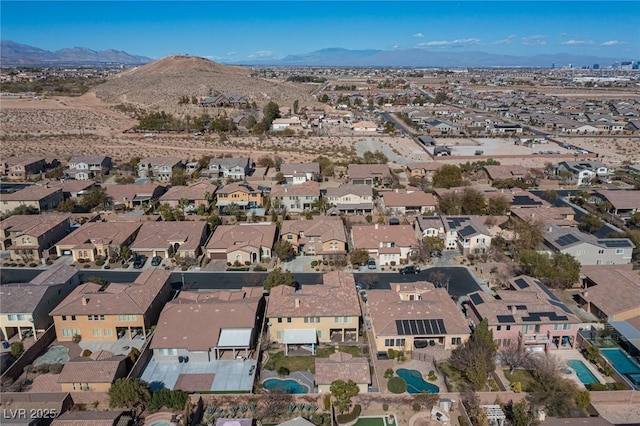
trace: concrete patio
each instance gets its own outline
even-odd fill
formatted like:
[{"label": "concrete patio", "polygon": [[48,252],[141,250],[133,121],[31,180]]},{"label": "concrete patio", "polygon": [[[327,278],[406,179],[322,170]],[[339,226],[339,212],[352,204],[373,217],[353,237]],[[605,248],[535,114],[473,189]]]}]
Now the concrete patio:
[{"label": "concrete patio", "polygon": [[102,350],[111,352],[115,355],[128,355],[133,347],[139,349],[140,351],[146,340],[140,337],[135,337],[134,339],[122,338],[112,341],[87,341],[81,340],[78,344],[82,350],[88,349],[93,353]]}]

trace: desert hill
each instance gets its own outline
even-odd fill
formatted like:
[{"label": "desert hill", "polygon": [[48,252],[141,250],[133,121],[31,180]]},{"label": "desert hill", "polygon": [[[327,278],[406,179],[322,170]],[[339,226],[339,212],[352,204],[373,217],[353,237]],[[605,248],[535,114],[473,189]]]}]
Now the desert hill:
[{"label": "desert hill", "polygon": [[251,76],[251,70],[246,68],[222,65],[203,58],[183,55],[176,55],[167,57],[113,76],[106,82],[94,88],[97,97],[105,102],[133,104],[151,110],[162,110],[175,113],[188,113],[183,105],[177,105],[181,96],[207,96],[212,92],[217,92],[245,96],[260,107],[273,100],[285,111],[292,106],[295,100],[299,100],[300,106],[318,105],[309,94],[311,89],[307,86],[294,83],[271,80]]}]

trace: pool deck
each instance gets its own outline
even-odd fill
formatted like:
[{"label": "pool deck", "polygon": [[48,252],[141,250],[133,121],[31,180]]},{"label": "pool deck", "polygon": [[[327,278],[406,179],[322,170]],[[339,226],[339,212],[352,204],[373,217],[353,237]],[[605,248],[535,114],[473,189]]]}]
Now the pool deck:
[{"label": "pool deck", "polygon": [[[612,380],[609,380],[602,375],[593,364],[584,358],[580,351],[576,349],[571,349],[567,350],[560,350],[552,351],[551,354],[556,356],[562,361],[563,365],[568,367],[567,362],[569,360],[577,360],[581,361],[600,383],[604,384],[609,382]],[[586,387],[579,379],[574,371],[569,375],[564,376],[572,380],[581,387]]]},{"label": "pool deck", "polygon": [[315,386],[314,375],[307,371],[297,371],[291,372],[288,376],[282,377],[274,371],[268,370],[262,370],[260,378],[260,383],[261,383],[268,379],[273,378],[284,380],[289,379],[295,380],[303,385],[307,386],[311,393],[315,393]]}]

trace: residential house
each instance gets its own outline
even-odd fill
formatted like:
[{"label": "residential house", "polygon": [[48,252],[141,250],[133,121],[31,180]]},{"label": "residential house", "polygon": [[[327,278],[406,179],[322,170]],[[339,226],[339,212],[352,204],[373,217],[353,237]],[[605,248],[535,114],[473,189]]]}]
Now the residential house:
[{"label": "residential house", "polygon": [[263,205],[263,193],[261,189],[250,184],[245,181],[230,183],[217,190],[217,201],[216,205],[219,207],[227,207],[232,204],[236,205],[244,209],[250,209],[260,207]]},{"label": "residential house", "polygon": [[502,124],[494,124],[490,127],[491,133],[496,134],[521,134],[523,131],[522,125],[516,124],[500,123]]},{"label": "residential house", "polygon": [[53,181],[47,184],[51,187],[61,187],[63,192],[63,196],[65,200],[71,198],[75,199],[79,199],[88,191],[92,188],[97,186],[96,182],[87,180],[82,180],[66,179],[61,182],[57,182]]},{"label": "residential house", "polygon": [[207,181],[199,181],[188,186],[171,186],[168,191],[159,198],[160,204],[168,204],[174,208],[181,207],[187,212],[195,212],[201,206],[208,211],[212,206],[217,190],[217,186]]},{"label": "residential house", "polygon": [[427,126],[433,129],[437,130],[442,134],[447,134],[451,132],[455,132],[459,131],[463,128],[456,124],[439,120],[435,119],[437,120],[432,120],[426,123]]},{"label": "residential house", "polygon": [[486,253],[491,245],[492,237],[490,232],[484,224],[481,216],[473,215],[467,216],[442,216],[445,234],[445,249],[449,250],[456,249],[460,250],[463,255]]},{"label": "residential house", "polygon": [[[249,357],[249,351],[253,351],[264,320],[265,301],[262,287],[244,287],[238,290],[181,291],[178,296],[165,305],[158,321],[150,347],[153,351],[154,360],[160,362],[169,361],[173,363],[177,362],[179,356],[187,356],[190,362],[208,362],[221,359],[228,354],[232,360],[239,356]],[[194,326],[198,324],[207,325],[203,328]]]},{"label": "residential house", "polygon": [[285,209],[290,213],[302,213],[306,211],[311,211],[317,203],[320,197],[320,190],[319,183],[315,181],[307,181],[307,182],[296,184],[276,185],[272,187],[270,194],[273,206],[278,206]]},{"label": "residential house", "polygon": [[250,158],[246,158],[212,158],[209,163],[209,176],[215,179],[222,178],[226,179],[243,180],[248,176],[249,176],[253,168],[253,165]]},{"label": "residential house", "polygon": [[208,234],[208,223],[203,221],[185,221],[173,222],[161,221],[159,222],[148,222],[142,223],[135,239],[130,247],[133,252],[139,255],[143,255],[149,258],[156,256],[167,258],[173,253],[180,258],[184,258],[197,259],[201,253],[201,247],[204,243]]},{"label": "residential house", "polygon": [[569,206],[560,207],[548,206],[517,207],[513,206],[511,208],[511,214],[512,218],[516,218],[525,222],[538,222],[542,224],[552,224],[561,227],[575,227],[579,224],[575,219],[575,210]]},{"label": "residential house", "polygon": [[493,334],[494,342],[499,349],[512,346],[532,352],[545,352],[558,349],[571,349],[575,347],[576,336],[581,322],[545,285],[538,280],[528,276],[522,275],[509,280],[511,290],[499,290],[496,296],[484,291],[480,291],[470,294],[467,313],[475,325],[485,318]]},{"label": "residential house", "polygon": [[417,215],[413,223],[414,229],[416,233],[417,238],[422,239],[426,237],[437,237],[445,240],[445,234],[444,225],[441,217],[436,215],[432,216],[427,216]]},{"label": "residential house", "polygon": [[51,311],[58,341],[72,341],[75,336],[80,336],[83,341],[115,341],[122,337],[131,339],[135,336],[147,336],[150,329],[156,322],[165,303],[169,300],[171,293],[170,272],[160,268],[142,271],[133,283],[120,283],[100,284],[89,282],[79,285],[55,308]]},{"label": "residential house", "polygon": [[609,203],[613,214],[623,217],[630,217],[636,212],[640,211],[640,191],[634,190],[596,190],[593,194],[593,199],[598,203]]},{"label": "residential house", "polygon": [[552,224],[544,224],[544,245],[552,252],[559,252],[569,254],[576,258],[582,265],[601,265],[624,264],[632,263],[632,252],[635,246],[629,238],[599,238],[593,235],[582,232],[574,228],[562,228]]},{"label": "residential house", "polygon": [[376,123],[375,122],[367,121],[361,121],[359,122],[355,122],[351,124],[351,128],[354,132],[363,133],[369,133],[376,132],[376,131],[378,127]]},{"label": "residential house", "polygon": [[227,263],[252,264],[263,261],[272,257],[272,249],[276,235],[277,230],[276,225],[269,222],[254,223],[244,223],[233,225],[219,225],[215,230],[205,247],[206,256],[212,259],[226,259]]},{"label": "residential house", "polygon": [[81,226],[75,231],[65,237],[56,244],[57,256],[71,255],[74,261],[94,261],[99,257],[108,258],[117,257],[124,246],[130,246],[134,241],[141,226],[140,222],[90,222]]},{"label": "residential house", "polygon": [[52,210],[58,206],[63,200],[63,192],[61,187],[51,187],[47,185],[42,186],[38,185],[31,185],[13,193],[7,194],[2,194],[0,205],[0,214],[4,215],[13,210],[22,206],[29,207],[38,211],[45,211]]},{"label": "residential house", "polygon": [[73,156],[69,161],[68,168],[64,174],[77,180],[88,180],[98,176],[107,175],[112,167],[112,162],[110,157],[106,156]]},{"label": "residential house", "polygon": [[175,170],[185,167],[181,158],[173,157],[148,157],[140,160],[138,164],[138,177],[143,178],[149,178],[156,181],[167,182],[172,178]]},{"label": "residential house", "polygon": [[471,331],[462,313],[450,296],[445,288],[436,288],[432,283],[423,281],[408,284],[392,283],[390,290],[378,290],[366,292],[375,347],[378,352],[386,352],[390,349],[417,352],[428,352],[437,358],[446,355],[443,351],[457,348],[468,339]]},{"label": "residential house", "polygon": [[408,262],[409,258],[417,248],[418,244],[415,233],[411,225],[392,225],[371,224],[367,225],[353,225],[351,231],[351,239],[355,249],[363,249],[369,252],[371,256],[379,259],[380,265],[397,265]]},{"label": "residential house", "polygon": [[128,426],[132,419],[129,415],[126,415],[124,411],[114,410],[107,411],[68,411],[58,416],[52,421],[51,426],[85,426],[90,423],[93,426]]},{"label": "residential house", "polygon": [[4,166],[3,174],[7,176],[8,180],[21,181],[27,180],[32,177],[46,171],[46,161],[44,157],[36,156],[20,156],[18,157],[10,157],[3,160]]},{"label": "residential house", "polygon": [[586,161],[563,161],[557,165],[557,174],[563,171],[568,171],[571,175],[571,181],[579,186],[584,185],[589,185],[593,183],[596,177],[607,176],[608,174],[608,169],[603,163],[599,162],[584,160]]},{"label": "residential house", "polygon": [[364,394],[369,392],[369,386],[371,383],[371,370],[367,357],[354,357],[350,354],[339,351],[332,354],[327,358],[315,358],[315,374],[314,379],[318,393],[325,394],[330,393],[330,387],[333,382],[338,380],[347,381],[351,380],[356,384],[359,390],[358,394]]},{"label": "residential house", "polygon": [[271,126],[273,131],[277,132],[282,131],[289,129],[290,130],[302,130],[302,123],[299,117],[295,116],[288,118],[278,118],[274,119]]},{"label": "residential house", "polygon": [[154,201],[159,199],[165,192],[165,187],[155,183],[147,183],[143,184],[103,185],[114,209],[120,208],[133,209],[147,205],[151,205]]},{"label": "residential house", "polygon": [[323,285],[302,285],[299,290],[289,286],[277,286],[270,290],[267,313],[269,340],[284,346],[286,356],[291,348],[314,354],[317,343],[358,341],[360,319],[361,313],[359,299],[353,275],[342,271],[333,271],[323,275]]},{"label": "residential house", "polygon": [[434,196],[432,194],[410,188],[406,189],[397,189],[380,193],[381,203],[382,210],[387,210],[392,214],[397,214],[401,215],[410,214],[424,214],[435,211],[436,203]]},{"label": "residential house", "polygon": [[485,165],[483,168],[486,173],[489,180],[493,182],[498,181],[516,180],[526,182],[530,177],[529,170],[523,166],[519,165]]},{"label": "residential house", "polygon": [[292,163],[282,164],[280,170],[286,180],[287,183],[292,184],[296,184],[303,183],[307,181],[318,181],[320,177],[320,169],[319,164],[315,162],[309,163]]},{"label": "residential house", "polygon": [[389,168],[386,164],[350,164],[348,167],[348,171],[349,183],[355,185],[360,184],[371,185],[369,186],[387,184],[391,182],[391,174]]},{"label": "residential house", "polygon": [[242,108],[246,108],[249,102],[246,96],[240,95],[236,95],[224,93],[216,93],[211,96],[201,98],[198,104],[202,107],[227,107]]},{"label": "residential house", "polygon": [[39,263],[41,259],[47,259],[49,255],[49,249],[69,233],[70,229],[70,214],[42,214],[40,215],[14,215],[0,222],[0,230],[2,237],[0,241],[0,250],[8,250],[11,259],[26,263],[35,262]]},{"label": "residential house", "polygon": [[440,164],[435,162],[416,162],[414,163],[408,163],[406,167],[409,173],[410,177],[417,177],[424,178],[428,182],[432,182],[434,173],[440,166]]},{"label": "residential house", "polygon": [[633,265],[627,264],[625,265],[595,266],[582,266],[581,271],[584,289],[576,295],[579,306],[599,319],[610,323],[630,320],[640,316],[640,276],[637,270],[633,270]]},{"label": "residential house", "polygon": [[109,351],[100,350],[88,356],[80,356],[67,361],[58,377],[57,382],[61,391],[73,393],[82,392],[108,392],[112,385],[117,379],[126,377],[127,374],[126,355],[115,355]]},{"label": "residential house", "polygon": [[2,340],[8,340],[14,336],[29,332],[37,339],[53,322],[48,313],[63,300],[79,284],[79,280],[76,269],[68,265],[60,265],[43,271],[27,283],[4,283],[0,288],[0,330],[2,334]]},{"label": "residential house", "polygon": [[280,233],[280,240],[289,242],[293,247],[295,254],[299,253],[310,256],[316,256],[317,260],[333,259],[346,256],[347,250],[347,238],[345,229],[341,218],[328,216],[313,216],[311,220],[286,220],[282,222]]},{"label": "residential house", "polygon": [[370,214],[373,210],[373,191],[371,186],[362,184],[357,185],[345,184],[338,187],[333,187],[327,188],[326,193],[327,201],[333,207],[326,212],[330,215],[339,214]]}]

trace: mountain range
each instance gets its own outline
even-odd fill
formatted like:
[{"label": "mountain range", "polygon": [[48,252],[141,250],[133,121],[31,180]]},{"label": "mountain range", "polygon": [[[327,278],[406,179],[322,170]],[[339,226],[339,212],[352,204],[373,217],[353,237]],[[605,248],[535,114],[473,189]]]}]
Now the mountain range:
[{"label": "mountain range", "polygon": [[[503,55],[480,52],[435,51],[416,48],[410,49],[382,50],[369,49],[365,50],[352,50],[340,48],[328,48],[307,53],[288,55],[279,59],[270,58],[233,62],[238,65],[281,66],[321,66],[354,67],[474,67],[482,68],[501,67],[546,67],[559,66],[590,67],[596,64],[606,67],[617,61],[626,60],[630,58],[609,58],[586,55],[576,55],[563,53],[526,56]],[[0,44],[0,65],[7,66],[95,65],[118,64],[144,64],[152,61],[149,57],[134,55],[122,51],[112,50],[96,51],[82,47],[67,48],[54,51],[50,51],[10,41],[2,40]]]},{"label": "mountain range", "polygon": [[124,51],[110,50],[96,51],[82,47],[66,48],[55,51],[50,51],[6,40],[0,41],[0,63],[2,67],[11,66],[54,66],[85,65],[144,64],[153,60],[143,56],[131,55]]}]

